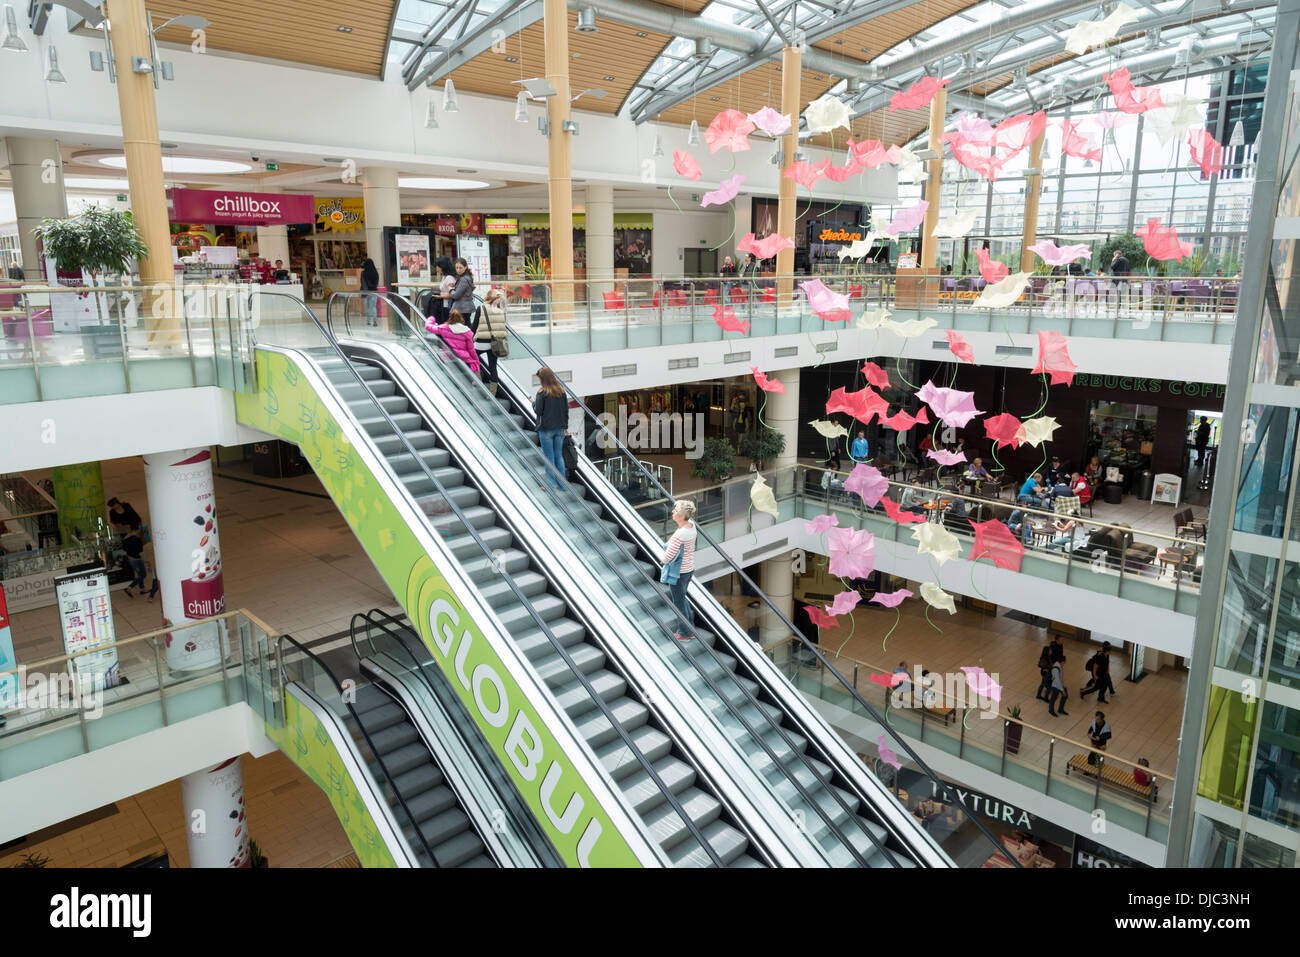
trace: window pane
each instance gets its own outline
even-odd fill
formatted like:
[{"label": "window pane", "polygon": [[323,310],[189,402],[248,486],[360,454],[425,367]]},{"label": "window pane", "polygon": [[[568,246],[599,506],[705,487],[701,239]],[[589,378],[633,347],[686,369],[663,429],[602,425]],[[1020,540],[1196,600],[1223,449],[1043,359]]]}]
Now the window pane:
[{"label": "window pane", "polygon": [[1244,444],[1234,528],[1241,531],[1281,538],[1289,484],[1297,418],[1297,410],[1252,404],[1243,429]]},{"label": "window pane", "polygon": [[1248,703],[1240,692],[1215,686],[1210,689],[1205,733],[1197,789],[1199,795],[1237,810],[1243,807],[1247,775],[1250,763],[1250,748],[1253,726],[1257,716],[1258,700],[1253,698]]},{"label": "window pane", "polygon": [[1300,565],[1295,562],[1286,562],[1281,591],[1277,605],[1277,617],[1274,631],[1269,680],[1287,687],[1300,687]]},{"label": "window pane", "polygon": [[1226,577],[1215,665],[1246,675],[1261,675],[1267,639],[1267,630],[1276,582],[1277,560],[1232,550],[1228,556]]},{"label": "window pane", "polygon": [[1239,834],[1239,829],[1198,814],[1196,817],[1187,866],[1195,868],[1229,868],[1234,867]]},{"label": "window pane", "polygon": [[1247,833],[1241,863],[1241,868],[1295,868],[1295,850],[1282,847],[1257,836]]},{"label": "window pane", "polygon": [[1264,820],[1294,829],[1300,826],[1300,749],[1300,713],[1275,703],[1265,702],[1252,782],[1250,813]]}]

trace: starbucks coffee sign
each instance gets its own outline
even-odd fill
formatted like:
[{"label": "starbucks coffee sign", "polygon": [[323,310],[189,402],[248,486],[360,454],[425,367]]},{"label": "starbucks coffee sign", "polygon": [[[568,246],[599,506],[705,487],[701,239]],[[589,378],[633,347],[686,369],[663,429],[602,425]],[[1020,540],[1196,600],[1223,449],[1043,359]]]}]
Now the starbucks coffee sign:
[{"label": "starbucks coffee sign", "polygon": [[1227,385],[1219,384],[1173,381],[1124,376],[1111,376],[1082,374],[1075,377],[1074,385],[1094,388],[1138,392],[1157,395],[1162,394],[1177,396],[1221,398],[1225,395]]}]

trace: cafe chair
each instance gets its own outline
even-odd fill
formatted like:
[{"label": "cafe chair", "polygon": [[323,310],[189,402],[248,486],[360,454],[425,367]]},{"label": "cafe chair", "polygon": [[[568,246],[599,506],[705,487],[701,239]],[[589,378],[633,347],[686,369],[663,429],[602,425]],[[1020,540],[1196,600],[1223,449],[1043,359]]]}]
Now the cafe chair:
[{"label": "cafe chair", "polygon": [[625,302],[622,291],[602,292],[605,310],[620,310],[625,308]]}]

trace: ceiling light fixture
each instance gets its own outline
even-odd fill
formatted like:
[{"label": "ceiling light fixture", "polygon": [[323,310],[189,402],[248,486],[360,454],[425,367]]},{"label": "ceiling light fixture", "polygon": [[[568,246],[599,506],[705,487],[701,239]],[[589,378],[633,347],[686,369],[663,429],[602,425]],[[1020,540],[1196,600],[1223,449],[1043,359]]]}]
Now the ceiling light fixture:
[{"label": "ceiling light fixture", "polygon": [[5,20],[5,36],[0,48],[22,52],[27,51],[28,47],[18,33],[16,16],[12,5],[6,4],[4,8]]},{"label": "ceiling light fixture", "polygon": [[603,76],[603,80],[606,82],[614,82],[616,78],[612,75]]},{"label": "ceiling light fixture", "polygon": [[[161,158],[164,172],[170,174],[232,174],[248,172],[252,169],[250,164],[238,161],[210,159],[201,157],[181,156],[170,155]],[[127,165],[123,154],[109,154],[95,158],[99,164],[114,169],[124,170]]]},{"label": "ceiling light fixture", "polygon": [[527,124],[529,122],[529,118],[527,106],[528,100],[528,93],[524,90],[520,90],[517,95],[516,99],[515,118],[516,122]]},{"label": "ceiling light fixture", "polygon": [[695,40],[695,50],[692,58],[699,61],[708,60],[714,53],[714,45],[712,41],[706,37],[700,37]]},{"label": "ceiling light fixture", "polygon": [[341,33],[349,34],[353,32],[353,28],[349,26],[340,25],[336,27],[337,31]]},{"label": "ceiling light fixture", "polygon": [[701,135],[698,121],[693,119],[691,122],[688,135],[688,145],[697,146],[701,144]]},{"label": "ceiling light fixture", "polygon": [[444,86],[443,105],[443,111],[448,113],[459,112],[459,107],[453,80],[449,77],[446,81]]},{"label": "ceiling light fixture", "polygon": [[59,69],[56,48],[52,45],[47,48],[47,69],[45,77],[47,82],[66,83],[66,79]]},{"label": "ceiling light fixture", "polygon": [[1240,119],[1235,124],[1233,128],[1227,145],[1231,147],[1240,147],[1245,145],[1245,140],[1244,125]]},{"label": "ceiling light fixture", "polygon": [[426,190],[473,190],[489,188],[491,183],[480,180],[462,179],[431,176],[411,176],[409,177],[399,177],[399,187],[403,189]]},{"label": "ceiling light fixture", "polygon": [[598,32],[598,27],[596,23],[596,12],[594,8],[590,7],[579,8],[575,30],[580,33],[591,34]]},{"label": "ceiling light fixture", "polygon": [[648,33],[637,31],[634,35],[639,38],[644,38],[648,37]]},{"label": "ceiling light fixture", "polygon": [[655,157],[660,157],[664,156],[664,152],[662,143],[662,139],[660,135],[656,134],[653,140],[653,150],[652,155]]},{"label": "ceiling light fixture", "polygon": [[425,127],[428,129],[439,129],[439,124],[437,118],[434,98],[430,96],[427,106],[425,121]]},{"label": "ceiling light fixture", "polygon": [[118,178],[100,178],[75,176],[63,178],[64,187],[70,189],[78,189],[111,191],[115,192],[128,190],[129,184],[128,179]]},{"label": "ceiling light fixture", "polygon": [[547,79],[538,77],[518,80],[512,82],[523,86],[531,98],[542,99],[556,95],[557,91]]}]

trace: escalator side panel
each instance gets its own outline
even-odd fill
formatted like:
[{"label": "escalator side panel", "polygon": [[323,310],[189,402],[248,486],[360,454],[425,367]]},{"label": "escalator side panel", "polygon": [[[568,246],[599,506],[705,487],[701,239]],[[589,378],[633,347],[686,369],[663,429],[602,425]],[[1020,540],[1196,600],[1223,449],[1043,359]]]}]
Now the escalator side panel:
[{"label": "escalator side panel", "polygon": [[266,733],[280,749],[328,798],[362,867],[413,867],[414,855],[404,841],[392,828],[366,771],[346,742],[348,738],[325,709],[292,684],[285,688],[284,706],[285,724],[281,728],[266,724]]},{"label": "escalator side panel", "polygon": [[580,743],[553,715],[549,722],[534,702],[545,699],[522,662],[503,659],[484,632],[499,633],[499,623],[470,587],[460,591],[450,583],[465,581],[443,543],[430,537],[413,505],[377,477],[380,459],[321,372],[302,354],[259,346],[256,353],[257,394],[235,394],[237,421],[299,445],[355,535],[405,611],[562,858],[570,866],[636,867],[659,858],[598,770],[590,767]]}]

